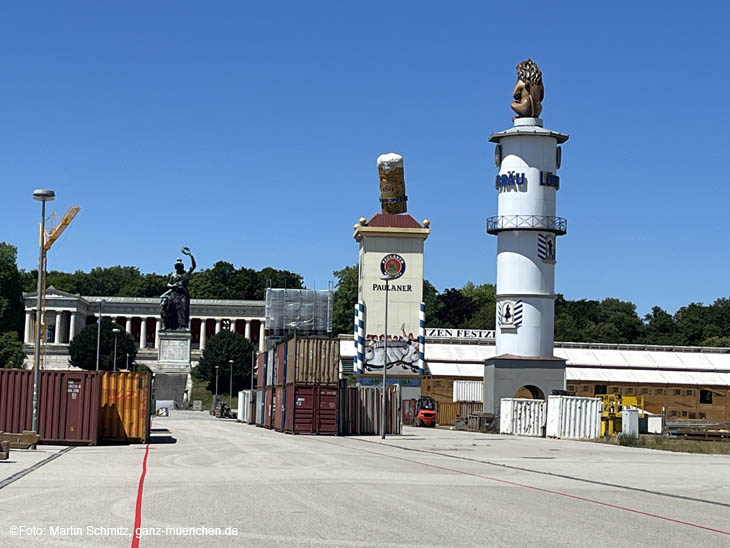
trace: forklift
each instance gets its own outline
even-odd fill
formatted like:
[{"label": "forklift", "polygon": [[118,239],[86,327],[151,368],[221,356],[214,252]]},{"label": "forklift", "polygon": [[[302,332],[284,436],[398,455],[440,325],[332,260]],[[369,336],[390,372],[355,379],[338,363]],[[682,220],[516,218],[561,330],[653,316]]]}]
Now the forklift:
[{"label": "forklift", "polygon": [[431,396],[420,396],[416,405],[416,410],[414,420],[414,426],[419,427],[423,426],[434,427],[436,426],[436,402]]}]

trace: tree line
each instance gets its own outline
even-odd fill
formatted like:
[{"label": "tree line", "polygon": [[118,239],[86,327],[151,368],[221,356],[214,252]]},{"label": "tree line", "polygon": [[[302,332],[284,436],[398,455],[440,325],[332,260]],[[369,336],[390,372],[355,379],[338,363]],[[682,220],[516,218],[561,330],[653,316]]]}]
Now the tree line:
[{"label": "tree line", "polygon": [[[621,344],[645,344],[679,346],[730,346],[730,298],[720,298],[710,305],[691,303],[671,314],[658,306],[641,318],[634,303],[615,298],[570,300],[558,293],[555,303],[555,340],[565,342],[593,342]],[[426,326],[434,327],[495,330],[496,312],[496,288],[494,284],[476,284],[469,282],[461,288],[449,288],[439,291],[428,280],[424,280],[423,297],[426,309]],[[337,283],[334,304],[334,326],[336,333],[352,333],[354,306],[357,300],[358,269],[356,265],[336,271]]]},{"label": "tree line", "polygon": [[[679,346],[730,346],[730,298],[720,298],[711,304],[691,303],[671,314],[657,305],[643,317],[638,314],[635,303],[614,298],[599,300],[569,300],[558,294],[555,303],[555,337],[557,341],[649,344]],[[258,270],[219,261],[211,267],[194,273],[190,281],[190,293],[195,298],[250,300],[264,300],[266,287],[303,288],[303,276],[293,272],[269,267]],[[440,291],[428,281],[424,279],[423,296],[426,307],[426,322],[429,327],[495,329],[495,284],[476,284],[469,282],[460,288],[447,288]],[[17,250],[13,245],[0,242],[0,367],[20,367],[24,359],[21,340],[24,324],[24,306],[22,291],[35,292],[37,272],[20,270],[17,266]],[[167,275],[140,272],[138,268],[130,266],[113,266],[73,272],[49,271],[46,285],[74,294],[101,296],[157,297],[167,289]],[[352,332],[354,308],[357,299],[358,269],[356,264],[334,272],[337,282],[334,301],[333,324],[335,334]]]}]

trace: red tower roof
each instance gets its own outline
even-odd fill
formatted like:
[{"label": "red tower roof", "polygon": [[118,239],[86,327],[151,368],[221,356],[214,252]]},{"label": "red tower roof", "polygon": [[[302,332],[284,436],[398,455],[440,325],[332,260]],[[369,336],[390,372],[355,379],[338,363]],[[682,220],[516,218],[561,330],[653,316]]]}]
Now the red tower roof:
[{"label": "red tower roof", "polygon": [[367,226],[372,227],[383,227],[406,228],[424,228],[419,222],[410,215],[406,214],[391,214],[377,213],[368,221]]}]

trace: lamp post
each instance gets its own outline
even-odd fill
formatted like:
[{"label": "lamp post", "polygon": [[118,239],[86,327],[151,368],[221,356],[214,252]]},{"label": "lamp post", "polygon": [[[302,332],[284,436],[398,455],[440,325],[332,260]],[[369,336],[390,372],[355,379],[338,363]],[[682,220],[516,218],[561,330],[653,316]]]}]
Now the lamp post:
[{"label": "lamp post", "polygon": [[113,329],[114,337],[114,343],[113,364],[113,371],[116,371],[117,349],[117,347],[118,335],[121,329],[116,328]]},{"label": "lamp post", "polygon": [[102,299],[96,299],[99,306],[98,320],[97,333],[96,360],[96,371],[99,372],[100,358],[100,339],[101,335],[102,307],[104,300]]},{"label": "lamp post", "polygon": [[40,351],[42,332],[41,333],[42,319],[42,299],[45,259],[45,220],[46,202],[51,201],[55,199],[55,191],[44,189],[38,189],[33,191],[33,198],[42,202],[39,253],[39,261],[37,281],[36,335],[35,340],[34,369],[32,424],[32,431],[38,433],[39,391]]},{"label": "lamp post", "polygon": [[230,359],[229,362],[230,369],[229,384],[229,409],[231,409],[232,403],[232,382],[233,368],[234,360]]},{"label": "lamp post", "polygon": [[129,362],[128,357],[129,359],[129,355],[130,354],[126,353],[126,367],[125,367],[128,372],[129,370]]},{"label": "lamp post", "polygon": [[214,406],[217,405],[218,399],[218,373],[219,367],[217,364],[215,367],[216,374],[215,391],[215,399]]},{"label": "lamp post", "polygon": [[388,357],[387,353],[388,347],[387,330],[388,332],[388,309],[389,287],[389,281],[395,279],[395,276],[390,275],[386,275],[381,278],[381,280],[385,281],[386,288],[385,295],[385,307],[384,330],[384,356],[383,365],[382,388],[381,411],[381,419],[380,423],[381,439],[385,439],[385,424],[386,402],[386,377]]}]

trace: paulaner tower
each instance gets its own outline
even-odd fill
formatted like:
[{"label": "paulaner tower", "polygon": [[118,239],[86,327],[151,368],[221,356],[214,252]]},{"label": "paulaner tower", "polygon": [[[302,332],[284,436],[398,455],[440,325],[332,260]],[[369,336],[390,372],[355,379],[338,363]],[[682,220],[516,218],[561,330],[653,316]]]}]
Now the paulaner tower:
[{"label": "paulaner tower", "polygon": [[[557,173],[561,163],[561,144],[568,140],[568,136],[544,128],[540,115],[544,90],[541,72],[535,63],[529,59],[517,65],[518,78],[511,107],[517,114],[512,128],[492,134],[489,141],[496,143],[495,162],[499,169],[495,184],[498,195],[498,215],[487,219],[487,232],[498,237],[497,265],[496,356],[486,367],[494,367],[502,373],[485,374],[485,385],[490,382],[495,391],[491,398],[485,393],[485,411],[496,411],[487,408],[487,400],[492,399],[492,407],[503,397],[515,397],[513,383],[519,382],[517,388],[525,386],[537,397],[544,397],[554,388],[564,389],[564,364],[553,356],[554,330],[554,278],[556,258],[556,237],[567,233],[567,221],[556,216],[556,196],[561,184]],[[499,378],[510,382],[500,388]]]}]

